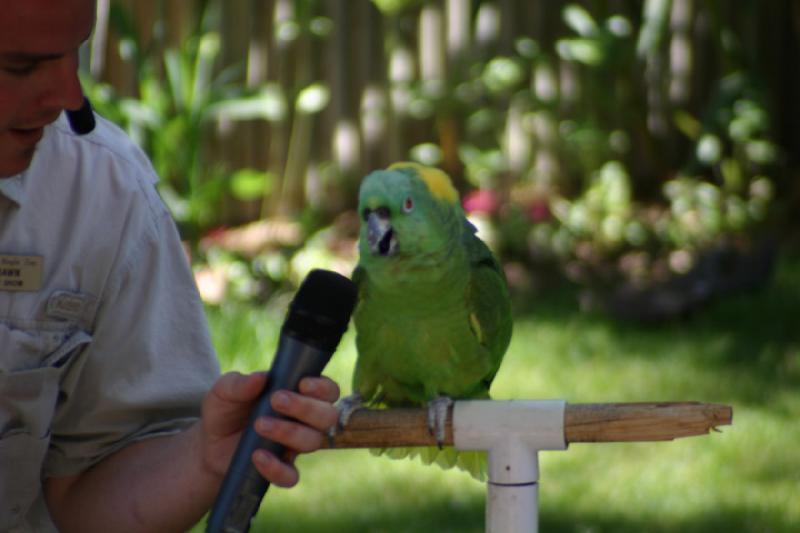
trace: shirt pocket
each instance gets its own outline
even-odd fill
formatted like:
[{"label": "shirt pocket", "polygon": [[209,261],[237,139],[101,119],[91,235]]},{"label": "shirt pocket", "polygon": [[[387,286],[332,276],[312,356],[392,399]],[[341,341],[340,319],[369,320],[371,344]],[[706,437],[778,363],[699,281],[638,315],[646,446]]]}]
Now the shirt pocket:
[{"label": "shirt pocket", "polygon": [[39,328],[21,329],[0,322],[0,531],[7,531],[23,518],[41,491],[41,469],[50,443],[50,426],[60,398],[61,382],[64,370],[76,354],[91,341],[91,336],[80,330],[65,328],[61,323],[56,330],[43,325]]},{"label": "shirt pocket", "polygon": [[40,468],[36,466],[42,462],[46,454],[49,442],[49,435],[42,437],[37,437],[25,431],[13,430],[0,438],[0,489],[0,531],[10,531],[15,527],[19,526],[26,517],[29,509],[40,495],[41,489]]},{"label": "shirt pocket", "polygon": [[9,433],[25,431],[39,437],[47,434],[58,401],[62,375],[80,349],[91,342],[91,337],[84,331],[57,322],[57,327],[44,323],[32,328],[19,328],[0,322],[0,440]]}]

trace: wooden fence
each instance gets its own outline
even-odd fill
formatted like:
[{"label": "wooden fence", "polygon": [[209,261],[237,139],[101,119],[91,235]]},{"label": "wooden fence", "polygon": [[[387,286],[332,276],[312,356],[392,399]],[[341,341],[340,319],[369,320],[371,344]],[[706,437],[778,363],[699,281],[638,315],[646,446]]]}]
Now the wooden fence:
[{"label": "wooden fence", "polygon": [[[269,210],[295,214],[306,203],[325,203],[331,213],[352,205],[360,175],[393,161],[409,158],[409,149],[425,143],[439,151],[439,164],[464,187],[463,144],[496,143],[504,162],[501,180],[512,182],[559,173],[552,137],[559,133],[531,117],[530,108],[517,105],[512,93],[488,100],[479,96],[456,101],[443,95],[470,92],[472,79],[486,71],[490,58],[520,55],[520,46],[532,44],[554,59],[524,73],[520,86],[541,102],[558,102],[553,112],[561,118],[594,112],[592,96],[580,92],[610,89],[589,85],[579,63],[556,53],[558,39],[576,32],[564,19],[565,0],[438,0],[407,2],[352,0],[98,0],[98,26],[92,41],[89,67],[94,77],[111,83],[122,95],[137,95],[136,70],[120,58],[118,36],[108,14],[111,1],[131,15],[141,43],[164,48],[180,46],[197,28],[200,14],[216,8],[222,45],[221,65],[242,64],[241,84],[252,88],[276,83],[291,103],[301,90],[316,82],[329,88],[330,100],[322,113],[297,113],[291,105],[285,118],[218,125],[204,156],[226,162],[230,168],[251,167],[270,171],[281,179]],[[632,170],[648,179],[680,166],[688,145],[672,124],[672,113],[679,108],[701,116],[715,82],[726,69],[733,52],[719,48],[727,30],[738,38],[738,53],[765,82],[775,119],[774,130],[790,161],[796,164],[800,146],[796,132],[800,119],[797,30],[800,26],[800,4],[791,0],[756,2],[682,0],[660,1],[609,0],[579,2],[601,23],[611,14],[623,14],[636,31],[644,23],[652,24],[653,39],[661,39],[642,55],[629,90],[641,95],[642,132],[631,132]],[[470,105],[493,107],[501,124],[489,132],[493,139],[473,138],[469,125]],[[594,118],[626,126],[623,116],[632,110],[609,107],[611,113]],[[264,214],[252,205],[231,212],[230,217],[248,219]],[[404,3],[412,6],[394,13],[385,6]],[[645,10],[662,9],[661,19]],[[331,184],[332,167],[337,179]]]}]

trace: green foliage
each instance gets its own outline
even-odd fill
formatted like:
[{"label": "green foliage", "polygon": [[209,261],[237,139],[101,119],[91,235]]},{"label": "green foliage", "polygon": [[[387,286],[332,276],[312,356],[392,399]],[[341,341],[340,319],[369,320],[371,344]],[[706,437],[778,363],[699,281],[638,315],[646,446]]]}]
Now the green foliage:
[{"label": "green foliage", "polygon": [[629,233],[636,235],[635,231],[629,230],[627,226],[637,222],[633,219],[632,196],[630,179],[623,165],[617,161],[609,161],[593,177],[589,186],[581,196],[572,201],[561,198],[553,203],[553,213],[561,225],[567,228],[573,237],[579,239],[588,239],[602,246],[614,247],[625,241]]},{"label": "green foliage", "polygon": [[250,200],[269,193],[273,180],[262,172],[260,176],[248,170],[240,170],[232,174],[220,163],[209,160],[204,151],[209,134],[219,120],[247,120],[257,118],[278,120],[284,116],[286,106],[280,89],[274,85],[246,91],[238,80],[240,68],[234,66],[220,70],[218,63],[221,49],[220,36],[215,30],[214,10],[208,10],[195,31],[176,48],[163,48],[164,43],[158,39],[146,49],[140,44],[135,26],[124,10],[114,6],[113,22],[121,35],[120,50],[134,68],[137,92],[133,97],[120,96],[109,85],[97,82],[86,76],[83,80],[84,87],[97,110],[125,129],[148,154],[160,179],[159,186],[161,194],[180,226],[184,237],[193,243],[209,228],[219,223],[218,213],[221,203],[228,193],[241,200]]},{"label": "green foliage", "polygon": [[372,0],[376,7],[384,14],[388,16],[392,16],[410,8],[423,4],[425,0]]},{"label": "green foliage", "polygon": [[[750,237],[763,229],[773,208],[772,188],[780,152],[771,138],[771,120],[762,94],[730,44],[736,38],[722,24],[711,34],[721,53],[731,56],[700,117],[694,116],[686,104],[670,103],[664,82],[671,74],[658,65],[668,65],[667,45],[672,1],[650,0],[643,4],[639,23],[603,2],[602,18],[577,3],[566,3],[561,14],[565,30],[548,49],[527,36],[516,39],[514,55],[472,55],[460,78],[450,78],[444,92],[433,96],[418,87],[417,99],[432,99],[428,107],[437,117],[463,116],[463,132],[457,150],[467,184],[478,189],[495,189],[508,205],[492,214],[503,238],[500,254],[552,260],[568,265],[575,261],[593,263],[600,271],[613,272],[619,259],[634,251],[643,251],[657,260],[679,250],[692,256],[727,236]],[[411,151],[412,158],[429,163],[441,160],[441,154],[417,149]],[[552,217],[530,216],[544,204]],[[662,111],[649,105],[658,99],[664,100]],[[520,224],[520,215],[528,218],[529,226]]]},{"label": "green foliage", "polygon": [[330,92],[327,86],[318,83],[314,83],[302,89],[298,94],[295,105],[298,112],[309,114],[314,114],[323,110],[327,105],[330,99]]},{"label": "green foliage", "polygon": [[236,170],[230,177],[230,182],[231,192],[236,199],[246,201],[259,199],[269,193],[274,186],[275,178],[271,173],[248,168]]},{"label": "green foliage", "polygon": [[[229,4],[213,1],[188,38],[176,49],[165,50],[161,33],[144,50],[132,19],[117,7],[112,14],[124,54],[135,67],[136,95],[119,98],[110,87],[86,81],[91,97],[100,111],[124,126],[147,151],[162,178],[161,191],[187,237],[195,242],[208,228],[227,224],[225,214],[242,210],[220,208],[223,200],[261,204],[260,217],[288,217],[302,222],[305,235],[315,235],[356,202],[357,177],[397,159],[409,159],[446,169],[466,196],[491,192],[497,200],[481,221],[498,237],[496,250],[502,258],[556,266],[568,275],[576,263],[589,264],[608,282],[625,275],[619,264],[632,254],[646,254],[653,265],[677,252],[692,257],[725,239],[752,240],[770,224],[783,197],[776,182],[787,156],[774,140],[775,106],[749,58],[758,58],[758,41],[732,29],[757,11],[755,0],[743,0],[739,10],[724,9],[723,3],[650,0],[643,2],[539,2],[534,10],[528,2],[438,2],[422,0],[369,0],[376,9],[368,14],[354,2],[330,10],[320,0],[289,0],[272,14],[269,43],[268,83],[244,90],[238,68],[220,64],[219,12]],[[217,124],[253,119],[267,123],[268,168],[224,168],[207,150]],[[307,264],[314,259],[337,264],[342,249],[321,239],[276,251],[285,261],[284,280],[294,279],[292,264]],[[339,17],[382,17],[381,23],[343,38]],[[383,41],[365,54],[349,52],[376,34]],[[543,19],[535,24],[515,16],[536,11]],[[443,28],[442,35],[420,34],[423,28]],[[264,68],[264,56],[249,57]],[[456,25],[464,35],[451,40]],[[679,11],[688,10],[681,26]]]}]

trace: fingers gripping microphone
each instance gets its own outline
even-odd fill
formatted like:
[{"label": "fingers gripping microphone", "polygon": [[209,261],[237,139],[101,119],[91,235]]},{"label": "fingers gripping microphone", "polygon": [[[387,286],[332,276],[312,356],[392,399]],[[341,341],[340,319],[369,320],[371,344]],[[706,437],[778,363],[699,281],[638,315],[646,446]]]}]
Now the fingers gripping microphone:
[{"label": "fingers gripping microphone", "polygon": [[279,458],[284,454],[284,447],[259,436],[253,428],[254,421],[263,416],[274,416],[285,418],[273,411],[270,402],[272,394],[279,389],[296,390],[301,379],[307,376],[318,376],[335,350],[347,326],[356,301],[356,287],[349,279],[331,271],[314,270],[304,280],[290,306],[281,333],[275,357],[269,372],[267,385],[255,404],[246,429],[242,435],[209,517],[206,533],[236,533],[248,531],[252,520],[269,485],[252,464],[252,455],[256,449],[266,449]]}]

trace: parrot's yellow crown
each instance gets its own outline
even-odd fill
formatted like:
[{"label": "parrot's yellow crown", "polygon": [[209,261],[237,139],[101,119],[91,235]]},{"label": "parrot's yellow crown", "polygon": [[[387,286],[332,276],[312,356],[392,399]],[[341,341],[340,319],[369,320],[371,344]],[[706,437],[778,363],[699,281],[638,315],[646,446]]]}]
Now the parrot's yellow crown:
[{"label": "parrot's yellow crown", "polygon": [[413,162],[398,162],[389,166],[387,170],[406,168],[410,168],[416,171],[420,178],[424,181],[432,196],[440,200],[454,204],[458,202],[459,196],[448,175],[443,171],[437,168],[429,167]]}]

